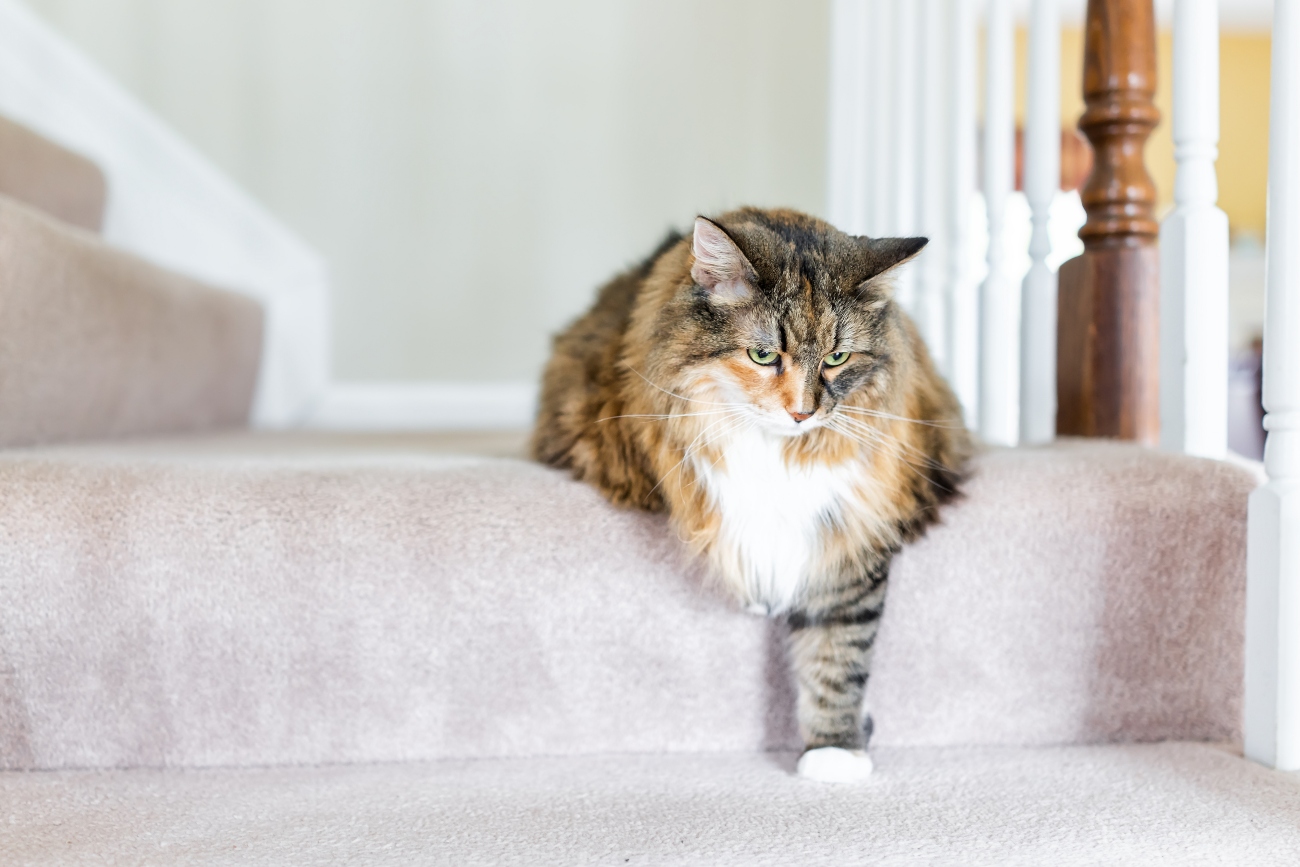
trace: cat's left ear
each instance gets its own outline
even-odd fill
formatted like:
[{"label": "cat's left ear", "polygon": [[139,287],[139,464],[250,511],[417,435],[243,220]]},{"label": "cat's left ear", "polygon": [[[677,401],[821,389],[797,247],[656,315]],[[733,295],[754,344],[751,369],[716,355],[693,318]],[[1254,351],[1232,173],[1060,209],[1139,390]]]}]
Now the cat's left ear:
[{"label": "cat's left ear", "polygon": [[692,243],[694,262],[691,269],[692,279],[707,290],[712,298],[724,302],[734,302],[747,300],[752,297],[757,277],[755,270],[743,253],[720,226],[702,217],[696,217]]},{"label": "cat's left ear", "polygon": [[921,237],[901,238],[870,238],[858,235],[855,239],[866,255],[864,264],[866,272],[859,282],[866,282],[898,267],[916,257],[928,243],[928,238]]}]

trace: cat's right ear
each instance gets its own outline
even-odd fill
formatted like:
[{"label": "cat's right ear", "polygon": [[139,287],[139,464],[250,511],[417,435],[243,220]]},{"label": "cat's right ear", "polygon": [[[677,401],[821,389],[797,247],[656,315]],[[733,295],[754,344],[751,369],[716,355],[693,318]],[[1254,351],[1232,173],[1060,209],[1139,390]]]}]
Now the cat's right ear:
[{"label": "cat's right ear", "polygon": [[757,280],[756,272],[742,252],[730,237],[716,224],[702,217],[697,217],[694,226],[692,249],[694,260],[691,270],[692,279],[708,291],[715,300],[726,302],[736,302],[748,300],[753,296],[753,287]]},{"label": "cat's right ear", "polygon": [[882,275],[915,258],[928,243],[928,239],[924,237],[907,237],[873,238],[865,236],[854,237],[864,254],[863,263],[866,273],[862,280],[866,281]]}]

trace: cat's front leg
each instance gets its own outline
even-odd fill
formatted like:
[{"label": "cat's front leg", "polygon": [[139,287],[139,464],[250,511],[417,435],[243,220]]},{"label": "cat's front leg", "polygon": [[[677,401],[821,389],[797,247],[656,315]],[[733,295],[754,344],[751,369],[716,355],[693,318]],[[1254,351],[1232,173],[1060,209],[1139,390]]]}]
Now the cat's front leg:
[{"label": "cat's front leg", "polygon": [[829,782],[856,782],[870,775],[873,765],[866,753],[867,737],[863,724],[863,702],[878,625],[883,608],[888,562],[879,565],[865,580],[854,581],[811,600],[809,605],[789,615],[791,657],[798,687],[797,717],[806,748],[797,768],[801,776]]}]

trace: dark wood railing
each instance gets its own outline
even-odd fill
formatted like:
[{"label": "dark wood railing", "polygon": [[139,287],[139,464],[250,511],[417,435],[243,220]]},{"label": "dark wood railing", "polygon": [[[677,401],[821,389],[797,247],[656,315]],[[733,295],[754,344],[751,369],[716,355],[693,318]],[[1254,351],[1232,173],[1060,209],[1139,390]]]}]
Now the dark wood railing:
[{"label": "dark wood railing", "polygon": [[1156,245],[1159,228],[1154,212],[1157,191],[1143,161],[1143,145],[1160,118],[1153,101],[1156,85],[1156,42],[1152,0],[1088,0],[1083,88],[1087,108],[1078,125],[1095,150],[1092,170],[1080,194],[1089,219],[1080,232],[1086,252],[1063,265],[1059,274],[1057,434],[1122,438],[1155,444],[1159,437],[1159,257]]}]

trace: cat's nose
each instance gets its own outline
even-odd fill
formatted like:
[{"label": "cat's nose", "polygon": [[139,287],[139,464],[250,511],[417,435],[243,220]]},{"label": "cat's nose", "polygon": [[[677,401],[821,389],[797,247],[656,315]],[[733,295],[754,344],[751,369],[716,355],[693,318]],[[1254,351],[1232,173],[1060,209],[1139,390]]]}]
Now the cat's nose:
[{"label": "cat's nose", "polygon": [[815,413],[806,413],[794,411],[788,411],[790,415],[797,423],[802,422],[811,417]]}]

